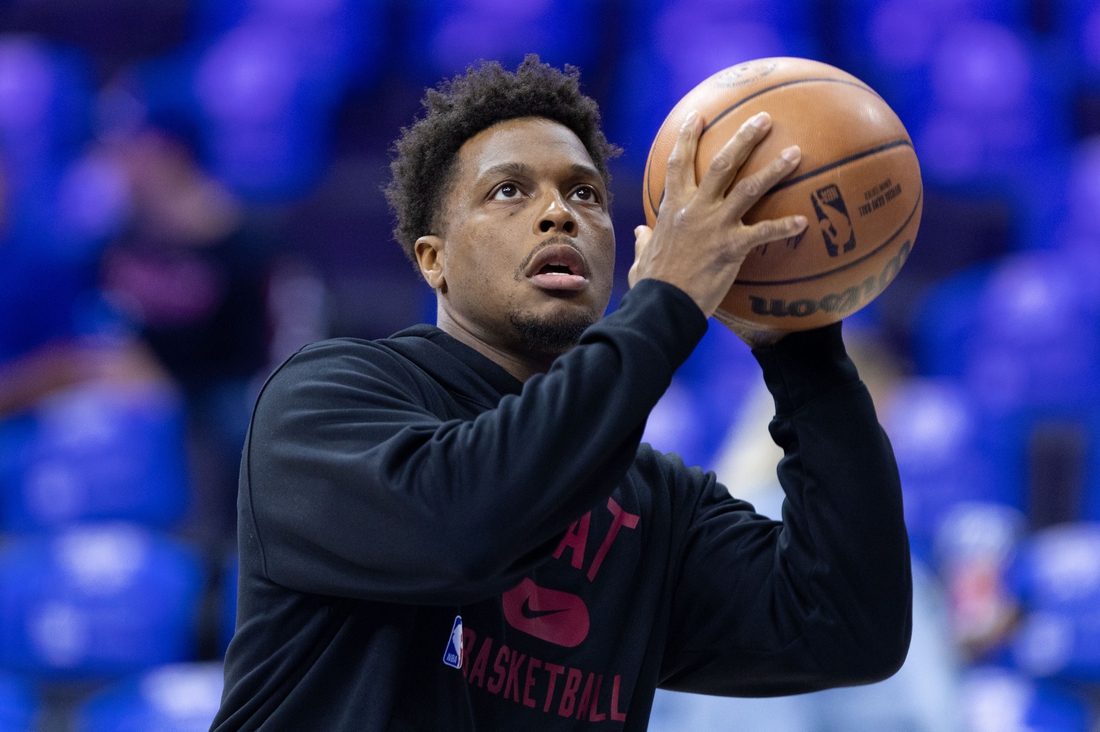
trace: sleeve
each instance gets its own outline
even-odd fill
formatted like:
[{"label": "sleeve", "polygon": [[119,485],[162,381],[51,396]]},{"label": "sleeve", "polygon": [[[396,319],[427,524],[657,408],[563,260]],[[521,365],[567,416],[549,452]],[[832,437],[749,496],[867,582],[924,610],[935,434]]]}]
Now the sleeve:
[{"label": "sleeve", "polygon": [[866,683],[892,675],[905,660],[911,631],[911,570],[898,473],[889,441],[877,421],[870,397],[845,353],[838,325],[789,336],[773,347],[755,351],[777,406],[770,433],[785,452],[777,470],[785,495],[782,523],[756,515],[749,504],[733,499],[712,473],[680,470],[673,479],[695,500],[686,528],[660,685],[670,689],[722,695],[761,696],[801,693],[832,686]]},{"label": "sleeve", "polygon": [[503,396],[498,406],[470,420],[442,421],[428,410],[415,382],[394,357],[373,348],[371,357],[353,362],[308,351],[292,359],[270,380],[258,402],[243,463],[241,510],[251,528],[253,540],[267,579],[299,591],[382,601],[424,604],[463,604],[501,593],[544,558],[571,521],[608,497],[633,461],[648,413],[667,387],[673,373],[706,331],[706,320],[688,295],[666,283],[645,279],[623,298],[621,308],[587,330],[576,347],[556,361],[548,373],[529,378],[520,395]]}]

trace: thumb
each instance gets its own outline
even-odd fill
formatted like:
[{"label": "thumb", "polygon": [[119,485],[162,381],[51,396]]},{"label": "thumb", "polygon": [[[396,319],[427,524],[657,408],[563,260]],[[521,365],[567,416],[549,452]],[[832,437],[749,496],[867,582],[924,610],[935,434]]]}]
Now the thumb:
[{"label": "thumb", "polygon": [[631,288],[638,281],[638,265],[645,248],[648,244],[654,231],[649,226],[641,225],[634,229],[635,239],[635,256],[634,261],[628,273],[628,283]]}]

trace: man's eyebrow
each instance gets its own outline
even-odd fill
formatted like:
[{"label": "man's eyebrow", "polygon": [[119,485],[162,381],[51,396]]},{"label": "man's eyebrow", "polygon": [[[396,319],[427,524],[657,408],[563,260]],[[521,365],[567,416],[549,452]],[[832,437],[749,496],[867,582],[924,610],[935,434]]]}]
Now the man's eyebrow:
[{"label": "man's eyebrow", "polygon": [[[535,169],[529,164],[516,161],[511,161],[492,166],[482,171],[479,176],[480,179],[489,179],[501,177],[534,178],[536,174]],[[578,177],[586,177],[603,181],[602,177],[595,167],[581,163],[572,163],[569,169],[572,175]]]},{"label": "man's eyebrow", "polygon": [[579,163],[575,163],[571,165],[571,172],[578,177],[583,177],[585,176],[601,180],[602,182],[602,177],[596,168],[592,166]]},{"label": "man's eyebrow", "polygon": [[525,163],[515,161],[498,164],[490,167],[481,172],[479,178],[483,179],[487,178],[508,177],[521,177],[530,178],[534,176],[534,169],[529,165]]}]

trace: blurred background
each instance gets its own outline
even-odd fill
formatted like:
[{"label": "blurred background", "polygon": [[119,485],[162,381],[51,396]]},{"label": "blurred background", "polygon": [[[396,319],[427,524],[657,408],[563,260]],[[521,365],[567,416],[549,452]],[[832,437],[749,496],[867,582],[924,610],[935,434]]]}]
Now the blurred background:
[{"label": "blurred background", "polygon": [[[1100,0],[391,0],[4,0],[0,10],[0,732],[206,731],[220,698],[222,656],[236,612],[235,503],[237,465],[253,399],[269,371],[303,344],[330,336],[379,337],[434,317],[434,299],[390,236],[392,221],[382,196],[393,138],[417,116],[423,90],[479,59],[496,59],[513,69],[527,52],[581,68],[584,91],[601,102],[607,135],[626,150],[612,165],[619,252],[616,302],[625,289],[635,225],[642,223],[641,176],[650,141],[673,103],[708,74],[747,59],[800,55],[835,64],[870,83],[896,109],[914,139],[926,187],[924,218],[911,258],[889,290],[846,322],[845,335],[895,446],[903,479],[916,578],[914,642],[900,674],[879,685],[773,700],[730,700],[660,693],[651,729],[775,732],[1078,732],[1099,730],[1100,683]],[[714,324],[649,420],[647,439],[711,470],[764,514],[779,517],[778,455],[765,430],[772,408],[750,353],[726,329]]]}]

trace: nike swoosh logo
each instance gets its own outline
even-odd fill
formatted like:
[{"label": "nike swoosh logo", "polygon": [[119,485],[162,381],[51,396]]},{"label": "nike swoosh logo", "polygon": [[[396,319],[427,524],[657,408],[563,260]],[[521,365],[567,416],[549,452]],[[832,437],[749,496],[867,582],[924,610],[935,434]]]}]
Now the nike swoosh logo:
[{"label": "nike swoosh logo", "polygon": [[506,622],[515,629],[551,643],[568,648],[577,647],[588,634],[590,624],[589,612],[582,598],[574,594],[538,586],[530,578],[526,578],[501,596],[501,603]]},{"label": "nike swoosh logo", "polygon": [[535,610],[530,607],[530,597],[525,597],[520,610],[523,617],[530,619],[556,614],[568,611],[571,608],[565,607],[548,610]]}]

